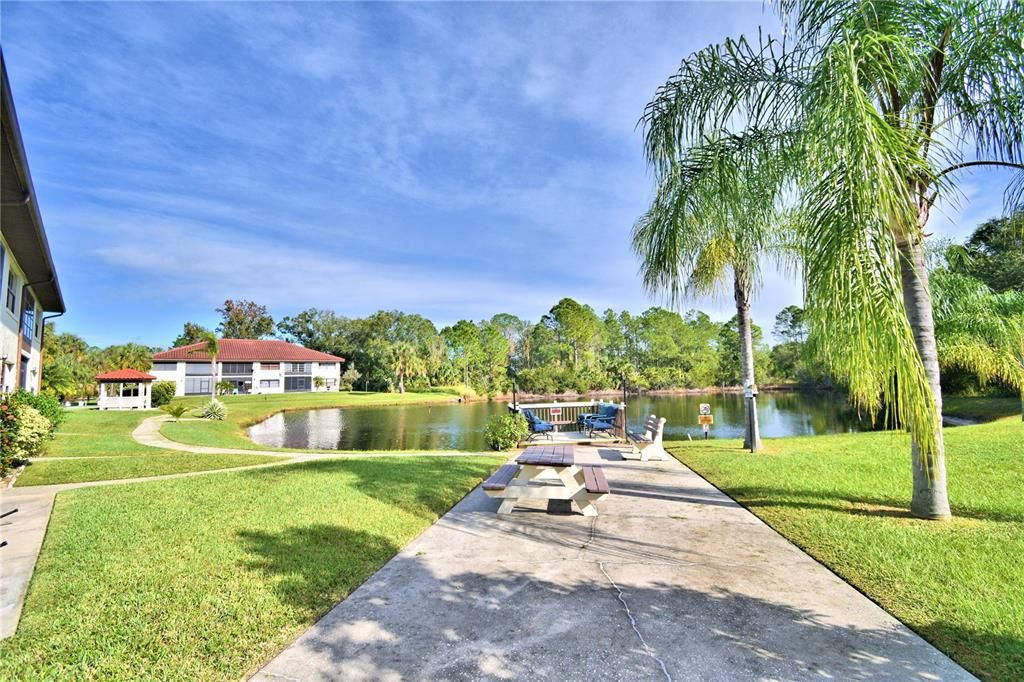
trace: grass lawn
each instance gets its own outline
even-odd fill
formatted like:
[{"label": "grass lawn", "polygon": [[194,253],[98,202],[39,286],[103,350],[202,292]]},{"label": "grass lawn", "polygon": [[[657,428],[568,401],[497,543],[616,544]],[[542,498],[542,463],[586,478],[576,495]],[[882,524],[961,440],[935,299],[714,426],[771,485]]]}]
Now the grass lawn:
[{"label": "grass lawn", "polygon": [[[221,398],[227,408],[226,419],[222,422],[188,420],[164,424],[161,430],[166,437],[181,443],[213,447],[308,452],[307,450],[295,450],[268,448],[252,442],[246,435],[247,428],[277,412],[317,408],[379,406],[409,403],[450,402],[457,398],[457,394],[445,390],[421,393],[327,392],[225,396]],[[208,397],[191,397],[177,400],[197,408],[209,401]]]},{"label": "grass lawn", "polygon": [[135,442],[131,436],[132,431],[147,417],[163,414],[159,411],[126,411],[79,409],[68,411],[66,419],[57,432],[54,438],[46,444],[45,455],[67,457],[152,455],[161,451]]},{"label": "grass lawn", "polygon": [[0,643],[0,679],[235,679],[246,676],[343,598],[503,461],[503,457],[423,458],[330,461],[173,480],[77,490],[59,493],[16,637]]},{"label": "grass lawn", "polygon": [[699,441],[670,444],[670,452],[979,677],[994,680],[1024,679],[1024,429],[1018,416],[981,425],[946,428],[949,489],[955,519],[949,523],[922,521],[909,517],[910,488],[909,441],[904,435],[889,432],[765,440],[765,453],[752,455],[741,450],[739,440]]},{"label": "grass lawn", "polygon": [[131,478],[227,468],[257,464],[266,464],[281,459],[262,455],[222,454],[215,455],[174,452],[163,454],[103,458],[99,457],[85,457],[68,460],[37,460],[29,464],[17,480],[17,487]]}]

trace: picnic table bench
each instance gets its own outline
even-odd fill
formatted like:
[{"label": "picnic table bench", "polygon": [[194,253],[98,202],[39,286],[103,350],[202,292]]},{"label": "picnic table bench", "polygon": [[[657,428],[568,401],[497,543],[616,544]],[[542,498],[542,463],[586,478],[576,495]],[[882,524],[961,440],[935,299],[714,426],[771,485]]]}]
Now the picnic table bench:
[{"label": "picnic table bench", "polygon": [[559,502],[570,505],[575,502],[584,516],[596,516],[598,512],[593,504],[611,492],[602,468],[596,465],[576,465],[573,445],[527,447],[517,458],[516,463],[503,465],[483,483],[483,490],[488,496],[503,499],[498,514],[510,514],[521,499],[547,499],[550,511],[554,510]]}]

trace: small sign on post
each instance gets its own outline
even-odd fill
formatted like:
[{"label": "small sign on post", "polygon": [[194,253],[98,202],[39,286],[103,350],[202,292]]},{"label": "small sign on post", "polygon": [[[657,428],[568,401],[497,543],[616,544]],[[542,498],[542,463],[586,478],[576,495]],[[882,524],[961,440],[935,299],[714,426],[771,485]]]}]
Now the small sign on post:
[{"label": "small sign on post", "polygon": [[709,428],[713,423],[713,416],[709,413],[707,414],[703,413],[704,404],[701,406],[702,412],[698,417],[698,422],[702,427],[704,435],[705,441],[709,435]]},{"label": "small sign on post", "polygon": [[561,416],[562,411],[562,407],[554,407],[550,408],[550,414],[552,417],[556,417]]}]

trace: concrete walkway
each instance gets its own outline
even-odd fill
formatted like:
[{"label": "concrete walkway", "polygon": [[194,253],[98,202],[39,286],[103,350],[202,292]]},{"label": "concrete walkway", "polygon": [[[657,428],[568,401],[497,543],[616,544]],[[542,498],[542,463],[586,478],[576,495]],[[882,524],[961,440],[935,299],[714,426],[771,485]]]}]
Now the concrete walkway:
[{"label": "concrete walkway", "polygon": [[579,460],[603,463],[614,493],[599,504],[600,517],[549,516],[538,508],[500,517],[494,513],[499,502],[474,491],[253,677],[257,680],[482,680],[531,679],[584,680],[862,680],[869,679],[966,680],[974,678],[891,616],[695,474],[675,461],[656,463],[624,462],[613,449],[577,448]]}]

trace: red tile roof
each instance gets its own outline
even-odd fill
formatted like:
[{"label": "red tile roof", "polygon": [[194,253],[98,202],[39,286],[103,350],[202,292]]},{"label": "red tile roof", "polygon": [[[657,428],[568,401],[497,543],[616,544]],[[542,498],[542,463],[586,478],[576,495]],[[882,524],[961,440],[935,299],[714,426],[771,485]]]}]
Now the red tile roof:
[{"label": "red tile roof", "polygon": [[[344,358],[313,350],[294,344],[279,340],[220,339],[217,360],[221,362],[313,362],[335,363],[344,362]],[[202,342],[174,348],[153,354],[153,361],[202,361],[209,362],[209,357],[203,348]]]},{"label": "red tile roof", "polygon": [[145,372],[132,369],[121,369],[97,375],[96,380],[101,382],[106,381],[128,382],[149,381],[154,381],[158,378]]}]

